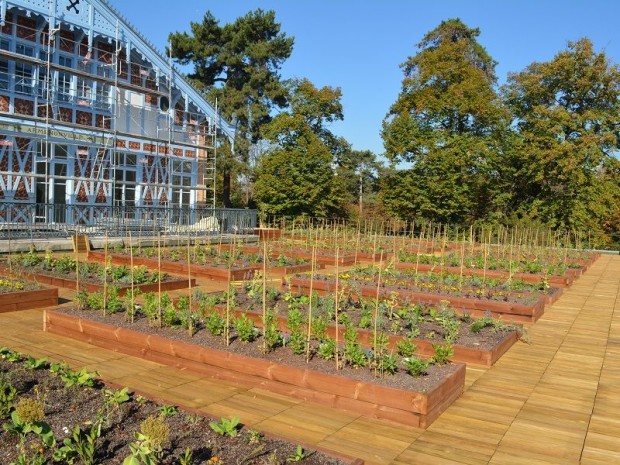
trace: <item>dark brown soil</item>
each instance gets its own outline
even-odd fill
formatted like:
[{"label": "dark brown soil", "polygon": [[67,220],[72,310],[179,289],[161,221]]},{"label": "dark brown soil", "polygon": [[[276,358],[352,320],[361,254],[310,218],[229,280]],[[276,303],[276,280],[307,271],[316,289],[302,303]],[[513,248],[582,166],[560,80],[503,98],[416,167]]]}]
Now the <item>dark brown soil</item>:
[{"label": "dark brown soil", "polygon": [[[210,419],[179,410],[177,414],[164,418],[171,434],[164,446],[164,457],[160,463],[164,465],[179,464],[179,457],[189,448],[193,453],[193,464],[215,463],[228,464],[283,464],[296,451],[296,445],[285,441],[263,438],[257,443],[249,443],[249,428],[243,427],[236,438],[229,438],[215,434],[208,425]],[[94,421],[98,410],[102,409],[105,385],[101,384],[94,388],[73,387],[66,389],[60,378],[50,373],[47,369],[33,370],[27,368],[21,363],[13,363],[0,359],[0,379],[11,384],[18,392],[18,399],[25,397],[41,399],[45,406],[45,422],[49,423],[56,439],[56,448],[62,446],[63,439],[69,437],[76,424],[85,429]],[[97,442],[96,464],[121,464],[130,453],[128,445],[134,438],[134,433],[140,431],[140,425],[148,416],[159,415],[158,405],[137,396],[133,396],[130,401],[108,411],[101,435]],[[17,461],[18,449],[18,437],[0,428],[0,464],[9,464]],[[317,452],[300,462],[309,465],[341,465],[345,463]],[[51,458],[54,449],[45,449],[46,464],[54,463]],[[30,434],[28,447],[29,453],[35,445],[34,435]],[[11,421],[10,415],[0,415],[0,423],[4,424]],[[243,461],[254,453],[258,454],[254,458]],[[215,456],[220,460],[207,462]]]}]

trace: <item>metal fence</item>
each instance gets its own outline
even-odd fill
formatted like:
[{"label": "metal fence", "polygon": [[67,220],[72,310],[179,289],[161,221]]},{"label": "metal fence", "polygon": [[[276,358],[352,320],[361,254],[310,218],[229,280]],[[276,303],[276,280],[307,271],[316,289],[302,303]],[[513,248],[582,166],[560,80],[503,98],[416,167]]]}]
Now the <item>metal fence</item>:
[{"label": "metal fence", "polygon": [[113,237],[142,236],[193,236],[215,234],[245,234],[253,232],[257,222],[256,210],[195,207],[144,207],[106,206],[89,204],[75,205],[33,204],[0,202],[0,239],[67,237],[76,234],[87,234],[91,236],[101,236],[106,234]]}]

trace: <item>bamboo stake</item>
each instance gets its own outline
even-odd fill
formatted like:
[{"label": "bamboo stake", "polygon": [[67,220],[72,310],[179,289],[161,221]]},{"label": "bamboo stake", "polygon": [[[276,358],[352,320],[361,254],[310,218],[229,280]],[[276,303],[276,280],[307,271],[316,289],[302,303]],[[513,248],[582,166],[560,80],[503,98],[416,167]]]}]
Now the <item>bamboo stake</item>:
[{"label": "bamboo stake", "polygon": [[262,292],[262,310],[263,332],[263,350],[266,354],[268,351],[266,336],[267,324],[266,299],[266,274],[267,252],[267,242],[263,240],[263,268],[262,285],[263,283]]},{"label": "bamboo stake", "polygon": [[[12,260],[12,237],[11,230],[9,227],[8,232],[8,251],[9,271],[9,275],[11,278],[11,282],[13,282]],[[76,284],[77,291],[79,292],[79,286]]]},{"label": "bamboo stake", "polygon": [[486,283],[487,261],[490,248],[492,229],[493,228],[489,227],[488,236],[488,241],[485,241],[485,246],[483,249],[483,283],[486,284]]},{"label": "bamboo stake", "polygon": [[354,263],[357,264],[358,262],[358,256],[360,244],[360,229],[361,225],[360,220],[358,217],[357,228],[357,233],[355,250],[355,254]]},{"label": "bamboo stake", "polygon": [[465,246],[466,240],[465,235],[465,231],[463,231],[463,235],[461,244],[460,263],[460,269],[459,286],[459,290],[462,291],[463,285],[464,264],[465,252]]},{"label": "bamboo stake", "polygon": [[376,262],[375,255],[376,257],[377,243],[377,234],[375,231],[373,246],[373,252],[372,263],[374,267]]},{"label": "bamboo stake", "polygon": [[132,236],[131,231],[129,231],[129,239],[130,261],[130,268],[131,290],[131,295],[130,306],[131,304],[130,315],[131,323],[134,323],[135,304],[134,283],[134,264],[133,257]]},{"label": "bamboo stake", "polygon": [[335,292],[335,353],[335,357],[336,369],[339,370],[340,369],[339,364],[339,317],[338,313],[339,309],[339,250],[336,246],[336,256],[335,271],[336,275]]},{"label": "bamboo stake", "polygon": [[513,243],[514,235],[511,235],[510,241],[509,254],[509,273],[508,281],[509,283],[512,279],[512,272],[513,252]]},{"label": "bamboo stake", "polygon": [[161,293],[161,234],[159,230],[157,234],[158,254],[158,320],[158,324],[161,329],[162,326],[162,322]]},{"label": "bamboo stake", "polygon": [[191,271],[192,267],[191,254],[191,240],[190,231],[188,227],[187,232],[187,254],[188,276],[188,287],[189,291],[188,308],[188,326],[189,336],[192,337],[194,328],[193,327],[193,321],[191,317],[193,300],[192,297],[192,290]]},{"label": "bamboo stake", "polygon": [[424,231],[421,231],[421,236],[418,241],[417,247],[416,260],[415,271],[414,284],[417,288],[418,283],[419,263],[421,250],[420,252],[421,244],[424,235]]},{"label": "bamboo stake", "polygon": [[[374,324],[373,331],[373,350],[375,357],[378,355],[378,348],[377,344],[379,311],[379,297],[383,264],[383,251],[381,251],[381,255],[380,257],[378,278],[377,285],[375,300]],[[375,363],[375,377],[377,374],[377,366]]]},{"label": "bamboo stake", "polygon": [[313,290],[314,278],[316,262],[316,241],[314,242],[311,258],[311,272],[310,283],[309,296],[308,319],[308,324],[306,342],[306,363],[309,363],[310,357],[310,346],[312,330],[312,321],[313,299]]},{"label": "bamboo stake", "polygon": [[[104,280],[103,285],[103,315],[106,316],[107,298],[107,287],[108,269],[107,271],[108,265],[108,233],[106,229],[104,249],[104,271],[103,276]],[[76,249],[77,251],[77,246]]]},{"label": "bamboo stake", "polygon": [[[74,251],[76,266],[76,288],[79,292],[80,287],[79,270],[79,259],[77,243],[78,234],[77,233],[77,229],[76,227],[75,234],[75,251]],[[104,307],[104,311],[105,313],[105,309]]]},{"label": "bamboo stake", "polygon": [[[217,259],[219,263],[219,261],[221,257],[222,246],[223,234],[220,232],[218,240],[219,240],[219,242],[217,252]],[[265,240],[265,238],[262,239]]]},{"label": "bamboo stake", "polygon": [[231,310],[230,305],[231,291],[232,293],[231,284],[231,273],[233,260],[236,253],[236,236],[233,236],[232,247],[232,253],[228,263],[227,294],[226,317],[225,331],[226,345],[229,346],[230,344],[230,312]]}]

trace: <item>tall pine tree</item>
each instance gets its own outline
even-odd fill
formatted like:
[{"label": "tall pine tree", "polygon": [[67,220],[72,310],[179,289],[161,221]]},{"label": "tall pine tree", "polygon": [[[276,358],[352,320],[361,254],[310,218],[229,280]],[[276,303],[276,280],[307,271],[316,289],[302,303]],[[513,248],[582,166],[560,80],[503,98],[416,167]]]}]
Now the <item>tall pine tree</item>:
[{"label": "tall pine tree", "polygon": [[247,171],[250,143],[258,140],[261,126],[269,122],[273,108],[284,108],[287,104],[287,93],[280,79],[279,70],[285,60],[289,58],[292,52],[294,40],[281,31],[281,25],[275,21],[275,12],[258,9],[239,18],[235,22],[221,26],[210,11],[205,14],[201,23],[194,22],[190,24],[192,34],[178,32],[170,34],[171,54],[181,65],[193,65],[194,69],[187,77],[204,90],[206,97],[213,102],[217,100],[224,117],[230,120],[236,118],[239,136],[235,142],[235,154],[231,153],[230,146],[225,146],[220,152],[218,171],[222,173],[222,203],[224,207],[231,207],[231,184],[236,173]]}]

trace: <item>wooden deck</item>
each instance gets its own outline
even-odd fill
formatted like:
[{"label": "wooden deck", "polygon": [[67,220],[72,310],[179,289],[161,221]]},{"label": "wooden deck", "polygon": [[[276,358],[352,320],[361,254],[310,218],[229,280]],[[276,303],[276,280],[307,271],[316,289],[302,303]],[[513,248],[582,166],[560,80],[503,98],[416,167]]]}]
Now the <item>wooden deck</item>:
[{"label": "wooden deck", "polygon": [[171,403],[192,407],[216,416],[238,415],[244,424],[303,443],[331,449],[364,459],[367,464],[608,464],[620,462],[620,256],[602,256],[553,306],[548,306],[544,316],[528,328],[530,344],[516,343],[493,368],[467,368],[466,393],[425,431],[340,411],[256,389],[249,389],[112,352],[42,332],[42,310],[34,310],[0,314],[0,344],[34,356],[65,360],[73,365],[98,371],[103,378]]}]

